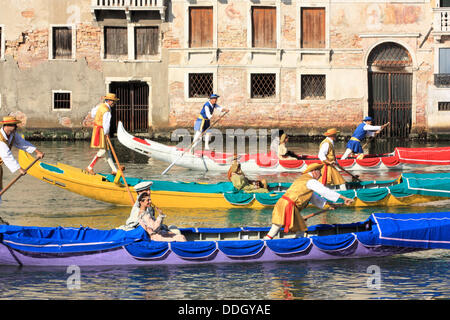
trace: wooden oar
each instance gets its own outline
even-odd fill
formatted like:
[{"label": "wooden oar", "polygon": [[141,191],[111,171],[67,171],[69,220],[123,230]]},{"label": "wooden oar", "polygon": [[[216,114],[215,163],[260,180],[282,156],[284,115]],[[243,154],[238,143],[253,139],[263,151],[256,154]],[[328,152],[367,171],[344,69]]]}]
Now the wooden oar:
[{"label": "wooden oar", "polygon": [[135,202],[131,192],[128,185],[125,177],[123,173],[122,168],[119,162],[113,146],[108,135],[107,134],[106,138],[115,159],[116,163],[118,167],[119,172],[122,177],[131,201],[131,205],[133,206]]},{"label": "wooden oar", "polygon": [[308,215],[303,217],[304,220],[306,221],[306,220],[315,216],[321,214],[325,212],[330,211],[333,209],[335,209],[342,206],[343,205],[338,204],[334,204],[332,208],[331,206],[325,209],[323,209],[319,211]]},{"label": "wooden oar", "polygon": [[[354,181],[357,181],[362,182],[358,175],[354,175],[346,170],[340,166],[338,162],[336,160],[335,166],[336,166],[341,170],[346,173],[350,175]],[[333,166],[332,164],[331,166]]]},{"label": "wooden oar", "polygon": [[16,182],[24,175],[25,175],[28,170],[38,161],[41,159],[37,158],[24,170],[25,172],[24,174],[20,174],[16,177],[4,188],[0,191],[0,197],[5,192]]},{"label": "wooden oar", "polygon": [[[204,130],[197,139],[194,140],[187,149],[183,151],[181,155],[166,168],[161,174],[162,175],[166,174],[176,163],[179,159],[181,159],[186,152],[190,151],[196,142],[200,140],[200,142],[202,137],[206,132],[208,130]],[[214,127],[214,125],[218,123],[229,111],[227,111],[219,117],[208,129],[210,129]]]}]

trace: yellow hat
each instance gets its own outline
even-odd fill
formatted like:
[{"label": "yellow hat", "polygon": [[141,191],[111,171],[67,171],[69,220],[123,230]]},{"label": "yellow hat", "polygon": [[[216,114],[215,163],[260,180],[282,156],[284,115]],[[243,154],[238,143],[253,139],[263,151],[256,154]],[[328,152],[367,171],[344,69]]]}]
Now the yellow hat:
[{"label": "yellow hat", "polygon": [[116,101],[120,100],[116,97],[116,95],[112,93],[108,93],[103,97],[105,101],[106,100],[111,100]]},{"label": "yellow hat", "polygon": [[321,170],[324,165],[325,164],[319,163],[313,163],[309,165],[308,166],[303,173],[307,173],[315,170]]},{"label": "yellow hat", "polygon": [[280,144],[285,142],[286,138],[287,140],[287,135],[284,133],[283,133],[280,138]]},{"label": "yellow hat", "polygon": [[231,166],[231,172],[234,173],[238,173],[238,172],[240,168],[240,163],[237,161],[233,161],[232,165]]},{"label": "yellow hat", "polygon": [[21,123],[21,121],[17,119],[13,116],[5,116],[4,118],[3,116],[3,121],[0,121],[0,124],[6,125],[10,125],[17,124]]},{"label": "yellow hat", "polygon": [[327,130],[324,134],[326,136],[336,135],[340,133],[340,131],[339,131],[335,128],[331,128]]}]

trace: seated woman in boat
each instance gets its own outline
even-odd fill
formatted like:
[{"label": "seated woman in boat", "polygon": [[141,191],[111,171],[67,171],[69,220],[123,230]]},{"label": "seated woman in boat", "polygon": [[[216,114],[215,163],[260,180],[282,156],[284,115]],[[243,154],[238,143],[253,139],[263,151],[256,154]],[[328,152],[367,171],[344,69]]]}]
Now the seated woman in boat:
[{"label": "seated woman in boat", "polygon": [[[146,207],[145,211],[145,215],[147,215],[153,220],[158,220],[155,217],[155,209],[160,212],[162,211],[153,205],[151,201],[151,185],[154,183],[151,181],[144,181],[134,186],[134,188],[137,193],[138,198],[132,209],[129,217],[124,225],[117,228],[127,231],[133,230],[141,224],[140,217],[141,206],[140,204],[139,197],[147,194],[150,199],[150,205]],[[162,232],[167,233],[171,233],[182,236],[180,231],[174,226],[168,226],[161,223],[159,228]]]},{"label": "seated woman in boat", "polygon": [[151,240],[158,241],[166,241],[170,242],[174,241],[178,241],[182,242],[187,240],[184,235],[175,233],[170,230],[166,230],[161,228],[163,220],[166,217],[163,213],[159,208],[155,207],[159,217],[155,218],[149,213],[149,209],[152,208],[152,204],[150,196],[146,193],[142,193],[138,198],[139,203],[138,208],[133,207],[130,216],[137,216],[139,223],[147,232]]},{"label": "seated woman in boat", "polygon": [[259,180],[249,180],[244,174],[241,169],[241,166],[237,159],[233,161],[233,162],[228,172],[228,177],[229,179],[237,190],[242,190],[246,193],[265,193],[269,192],[268,187],[267,181],[265,179]]},{"label": "seated woman in boat", "polygon": [[281,136],[278,148],[278,158],[282,160],[297,160],[301,159],[301,156],[287,149],[286,143],[288,142],[288,136],[284,132]]},{"label": "seated woman in boat", "polygon": [[[321,176],[321,171],[323,164],[314,163],[309,165],[302,175],[296,179],[282,197],[276,203],[272,213],[272,226],[268,233],[264,238],[266,241],[272,239],[280,230],[284,225],[284,233],[293,232],[300,236],[307,230],[306,223],[300,213],[310,202],[314,205],[320,208],[324,208],[327,203],[326,199],[335,203],[339,199],[343,199],[346,206],[349,205],[354,201],[322,185],[318,180]],[[333,204],[329,204],[330,208],[334,208]]]}]

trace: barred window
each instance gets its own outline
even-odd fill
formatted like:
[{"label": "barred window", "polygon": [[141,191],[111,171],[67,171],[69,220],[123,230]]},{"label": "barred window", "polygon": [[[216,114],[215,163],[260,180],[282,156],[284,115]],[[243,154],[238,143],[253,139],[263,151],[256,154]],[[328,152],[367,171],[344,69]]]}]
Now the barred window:
[{"label": "barred window", "polygon": [[251,74],[251,98],[274,98],[276,95],[276,73],[259,74]]},{"label": "barred window", "polygon": [[325,75],[301,75],[301,99],[314,100],[321,100],[326,98],[326,86]]},{"label": "barred window", "polygon": [[68,59],[72,58],[72,27],[52,27],[52,55],[53,59]]},{"label": "barred window", "polygon": [[438,111],[450,111],[450,102],[438,102]]},{"label": "barred window", "polygon": [[189,76],[189,98],[202,98],[209,97],[213,92],[213,73],[190,73]]},{"label": "barred window", "polygon": [[65,91],[54,91],[53,94],[53,109],[56,110],[60,110],[71,109],[71,92]]}]

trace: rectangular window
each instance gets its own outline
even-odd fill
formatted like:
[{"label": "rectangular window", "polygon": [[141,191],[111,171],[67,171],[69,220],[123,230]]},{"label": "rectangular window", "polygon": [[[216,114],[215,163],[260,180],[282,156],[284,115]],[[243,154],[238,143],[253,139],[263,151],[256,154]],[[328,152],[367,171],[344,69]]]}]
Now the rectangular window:
[{"label": "rectangular window", "polygon": [[156,26],[151,26],[147,27],[135,27],[135,50],[136,56],[135,54],[136,59],[145,59],[151,56],[157,55],[159,46],[159,28]]},{"label": "rectangular window", "polygon": [[67,91],[53,91],[53,109],[56,110],[67,110],[71,109],[71,92]]},{"label": "rectangular window", "polygon": [[325,48],[326,44],[325,39],[325,8],[301,8],[301,48]]},{"label": "rectangular window", "polygon": [[450,7],[450,0],[440,0],[440,7]]},{"label": "rectangular window", "polygon": [[450,48],[439,48],[439,73],[442,74],[450,74]]},{"label": "rectangular window", "polygon": [[450,111],[450,102],[438,102],[438,111]]},{"label": "rectangular window", "polygon": [[276,48],[276,8],[272,7],[252,7],[252,47],[259,48]]},{"label": "rectangular window", "polygon": [[104,57],[107,59],[128,59],[128,46],[127,31],[127,27],[104,27],[104,47],[105,53]]},{"label": "rectangular window", "polygon": [[260,74],[251,74],[251,98],[276,98],[276,73],[262,73]]},{"label": "rectangular window", "polygon": [[301,75],[301,99],[312,100],[321,100],[326,99],[326,80],[325,75]]},{"label": "rectangular window", "polygon": [[72,59],[72,27],[63,26],[61,27],[52,27],[52,59]]},{"label": "rectangular window", "polygon": [[213,93],[213,73],[189,73],[189,98],[204,98],[209,97],[209,95]]},{"label": "rectangular window", "polygon": [[189,48],[204,47],[213,47],[213,7],[190,7],[189,10]]}]

